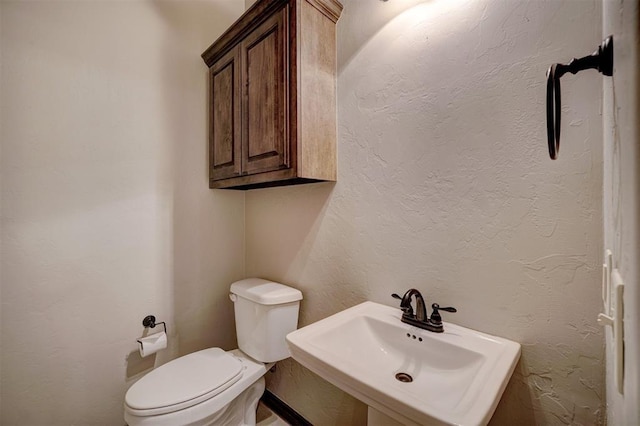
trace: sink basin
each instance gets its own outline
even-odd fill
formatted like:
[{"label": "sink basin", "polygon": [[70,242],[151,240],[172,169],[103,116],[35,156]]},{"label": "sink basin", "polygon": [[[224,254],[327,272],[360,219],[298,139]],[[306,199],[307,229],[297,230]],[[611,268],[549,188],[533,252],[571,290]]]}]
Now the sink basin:
[{"label": "sink basin", "polygon": [[512,374],[520,354],[520,344],[445,322],[443,333],[430,332],[401,322],[401,313],[399,309],[372,302],[365,302],[295,331],[286,336],[292,357],[304,366],[339,388],[393,419],[405,425],[427,424],[482,425],[488,423]]}]

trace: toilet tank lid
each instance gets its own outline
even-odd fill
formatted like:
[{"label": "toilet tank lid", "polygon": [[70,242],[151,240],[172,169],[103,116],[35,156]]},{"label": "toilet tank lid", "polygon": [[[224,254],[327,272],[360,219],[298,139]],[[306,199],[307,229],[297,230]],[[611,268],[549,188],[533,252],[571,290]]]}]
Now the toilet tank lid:
[{"label": "toilet tank lid", "polygon": [[230,290],[231,293],[259,304],[266,305],[271,305],[287,303],[302,300],[302,293],[298,290],[282,284],[259,278],[249,278],[232,283]]}]

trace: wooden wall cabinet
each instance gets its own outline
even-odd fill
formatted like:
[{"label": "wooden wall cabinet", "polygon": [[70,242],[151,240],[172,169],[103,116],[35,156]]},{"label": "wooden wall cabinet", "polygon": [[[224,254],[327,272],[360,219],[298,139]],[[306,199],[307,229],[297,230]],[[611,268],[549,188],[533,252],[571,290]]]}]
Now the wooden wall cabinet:
[{"label": "wooden wall cabinet", "polygon": [[343,7],[335,0],[259,0],[201,55],[210,70],[209,124],[209,188],[251,189],[264,187],[336,180],[336,45],[335,26]]}]

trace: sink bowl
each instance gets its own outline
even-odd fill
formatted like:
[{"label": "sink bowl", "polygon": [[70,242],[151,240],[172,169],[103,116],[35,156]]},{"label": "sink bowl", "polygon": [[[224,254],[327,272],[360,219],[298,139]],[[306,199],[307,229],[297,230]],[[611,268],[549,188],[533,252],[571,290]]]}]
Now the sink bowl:
[{"label": "sink bowl", "polygon": [[286,336],[292,357],[304,366],[339,388],[400,423],[408,425],[440,424],[481,425],[488,423],[512,374],[520,354],[520,344],[445,322],[443,333],[430,332],[401,322],[401,313],[399,309],[372,302],[365,302],[295,331]]}]

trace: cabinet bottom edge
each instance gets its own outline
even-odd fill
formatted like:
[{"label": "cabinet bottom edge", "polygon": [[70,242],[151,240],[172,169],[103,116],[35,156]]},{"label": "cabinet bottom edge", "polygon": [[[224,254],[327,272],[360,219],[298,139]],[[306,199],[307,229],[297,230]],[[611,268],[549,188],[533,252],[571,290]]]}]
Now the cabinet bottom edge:
[{"label": "cabinet bottom edge", "polygon": [[243,190],[248,190],[274,187],[295,185],[326,182],[335,182],[335,180],[329,180],[305,178],[292,178],[290,179],[286,179],[274,181],[228,186],[227,187],[223,181],[210,181],[210,188],[213,189]]}]

